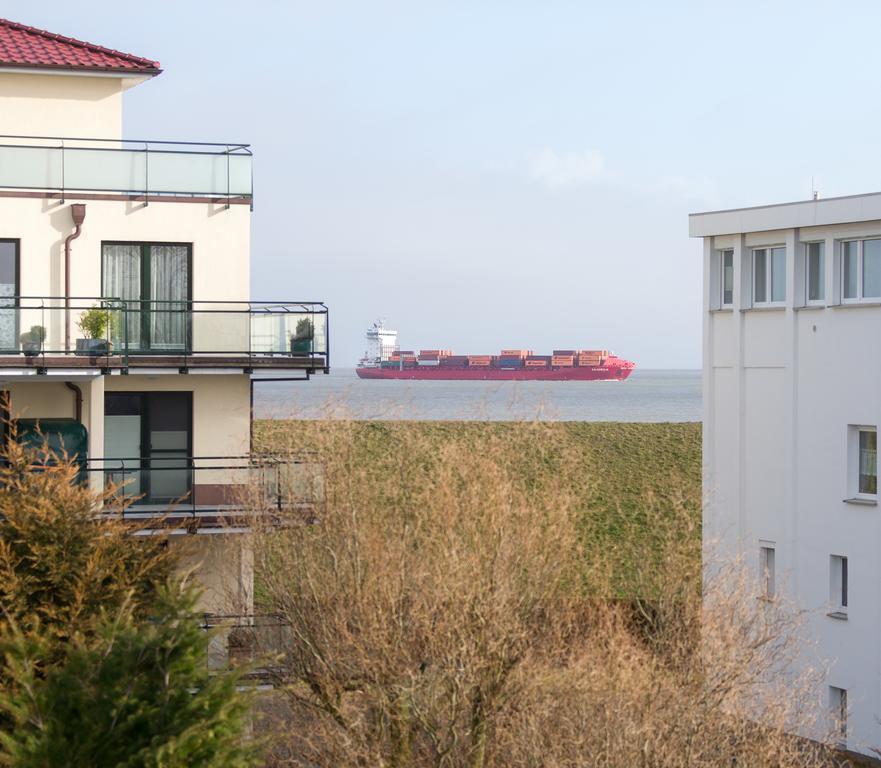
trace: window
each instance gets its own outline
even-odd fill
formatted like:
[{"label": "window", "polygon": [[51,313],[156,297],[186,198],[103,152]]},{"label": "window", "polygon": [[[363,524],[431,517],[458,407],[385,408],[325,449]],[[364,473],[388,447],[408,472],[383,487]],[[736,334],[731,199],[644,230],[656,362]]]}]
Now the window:
[{"label": "window", "polygon": [[830,685],[829,690],[829,708],[831,732],[839,747],[845,747],[847,739],[847,713],[848,708],[847,699],[847,690]]},{"label": "window", "polygon": [[858,493],[865,495],[877,495],[877,431],[873,429],[862,428],[858,430],[859,440]]},{"label": "window", "polygon": [[848,560],[847,556],[833,555],[830,558],[830,606],[832,615],[846,616],[848,605]]},{"label": "window", "polygon": [[18,305],[19,285],[19,240],[0,240],[0,349],[12,352],[18,352],[19,336],[19,312],[15,309]]},{"label": "window", "polygon": [[726,307],[731,307],[733,303],[734,271],[734,253],[732,249],[720,251],[721,268],[720,272],[721,280],[721,306]]},{"label": "window", "polygon": [[186,244],[142,243],[118,243],[104,242],[102,246],[102,296],[127,302],[126,322],[124,330],[124,339],[129,349],[137,351],[181,351],[190,348],[190,322],[188,314],[191,298],[192,248]]},{"label": "window", "polygon": [[775,562],[775,549],[773,545],[766,543],[759,548],[759,574],[761,589],[761,597],[768,599],[773,599],[776,591]]},{"label": "window", "polygon": [[881,300],[881,239],[868,239],[841,242],[841,271],[842,301]]},{"label": "window", "polygon": [[824,303],[825,299],[824,250],[824,242],[805,243],[806,291],[806,300],[808,304],[819,303]]},{"label": "window", "polygon": [[784,247],[754,249],[752,253],[753,259],[753,304],[758,306],[783,304],[786,298],[786,252]]}]

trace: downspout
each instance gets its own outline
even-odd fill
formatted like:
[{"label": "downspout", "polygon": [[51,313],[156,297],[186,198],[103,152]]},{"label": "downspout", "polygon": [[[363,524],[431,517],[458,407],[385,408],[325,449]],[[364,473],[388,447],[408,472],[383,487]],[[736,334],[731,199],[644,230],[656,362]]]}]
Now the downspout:
[{"label": "downspout", "polygon": [[64,294],[65,300],[65,351],[70,351],[70,302],[71,298],[70,293],[70,287],[71,283],[70,276],[70,243],[81,235],[81,225],[84,223],[86,204],[72,204],[70,207],[72,217],[75,228],[74,232],[67,236],[64,243],[64,258],[65,290]]},{"label": "downspout", "polygon": [[82,424],[82,412],[83,396],[80,387],[70,382],[64,382],[66,387],[73,391],[75,395],[75,418],[78,423]]}]

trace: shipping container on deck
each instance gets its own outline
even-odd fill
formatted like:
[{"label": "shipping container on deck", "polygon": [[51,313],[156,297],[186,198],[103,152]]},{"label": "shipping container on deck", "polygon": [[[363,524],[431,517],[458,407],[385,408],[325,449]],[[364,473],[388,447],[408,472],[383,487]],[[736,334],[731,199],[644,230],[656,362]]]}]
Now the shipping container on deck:
[{"label": "shipping container on deck", "polygon": [[497,360],[497,367],[523,367],[524,362],[524,358],[520,357],[499,357]]},{"label": "shipping container on deck", "polygon": [[454,355],[447,357],[441,359],[440,364],[444,367],[465,367],[468,362],[468,357],[463,355],[459,356]]},{"label": "shipping container on deck", "polygon": [[572,367],[574,364],[574,355],[554,355],[551,362],[552,366],[557,367]]},{"label": "shipping container on deck", "polygon": [[525,360],[525,367],[548,367],[549,361],[541,359],[531,359],[529,358]]},{"label": "shipping container on deck", "polygon": [[529,356],[533,353],[529,350],[501,350],[500,357],[517,357],[524,358]]}]

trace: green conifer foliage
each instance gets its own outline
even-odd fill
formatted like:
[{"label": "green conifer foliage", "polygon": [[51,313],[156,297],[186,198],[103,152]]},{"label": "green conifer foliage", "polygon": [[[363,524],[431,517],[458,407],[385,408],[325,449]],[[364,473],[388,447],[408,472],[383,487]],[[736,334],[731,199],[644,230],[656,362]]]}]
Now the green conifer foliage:
[{"label": "green conifer foliage", "polygon": [[251,698],[242,692],[242,671],[208,671],[208,635],[200,628],[195,609],[196,593],[184,589],[173,575],[175,564],[161,537],[135,536],[131,525],[102,512],[103,498],[78,481],[78,467],[60,458],[21,447],[13,440],[0,453],[6,464],[0,467],[0,765],[28,768],[39,766],[112,766],[170,768],[189,766],[248,766],[260,759],[260,750],[247,736]]},{"label": "green conifer foliage", "polygon": [[237,691],[241,678],[235,673],[211,674],[206,663],[206,636],[194,619],[194,595],[173,585],[157,592],[154,612],[144,624],[135,620],[131,604],[124,604],[116,614],[103,613],[90,637],[76,633],[64,649],[62,660],[41,677],[38,662],[53,650],[48,635],[11,629],[5,642],[5,664],[16,684],[0,696],[0,711],[12,720],[13,727],[0,734],[0,762],[22,768],[45,766],[134,766],[156,768],[182,768],[194,766],[239,768],[256,764],[261,751],[242,737],[250,707],[250,697]]}]

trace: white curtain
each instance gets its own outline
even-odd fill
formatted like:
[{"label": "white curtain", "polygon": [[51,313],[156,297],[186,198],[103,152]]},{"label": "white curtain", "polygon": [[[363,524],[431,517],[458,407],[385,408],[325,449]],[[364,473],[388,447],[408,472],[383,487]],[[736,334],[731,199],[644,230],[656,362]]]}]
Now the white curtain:
[{"label": "white curtain", "polygon": [[[138,349],[141,345],[141,314],[140,310],[141,288],[141,258],[139,245],[103,245],[103,282],[102,295],[109,299],[122,299],[125,303],[125,319],[129,349]],[[115,344],[122,344],[125,340],[120,329],[113,334],[119,333],[119,338],[113,338]]]},{"label": "white curtain", "polygon": [[187,337],[188,261],[188,248],[181,246],[163,246],[151,246],[150,253],[150,294],[155,303],[152,307],[150,319],[151,346],[160,349],[184,349]]}]

